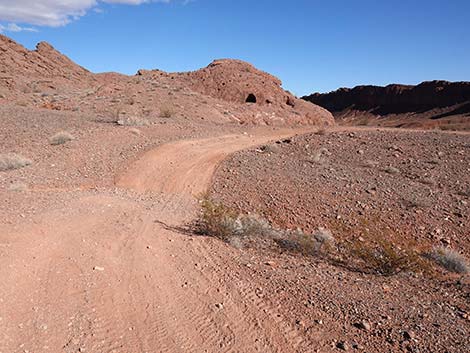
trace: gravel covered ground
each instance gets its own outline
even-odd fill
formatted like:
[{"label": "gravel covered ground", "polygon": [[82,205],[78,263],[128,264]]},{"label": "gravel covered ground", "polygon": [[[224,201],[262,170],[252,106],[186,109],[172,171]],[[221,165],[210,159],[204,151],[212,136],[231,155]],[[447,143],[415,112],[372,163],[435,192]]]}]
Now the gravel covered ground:
[{"label": "gravel covered ground", "polygon": [[470,135],[433,132],[393,130],[332,131],[325,134],[311,134],[273,143],[259,149],[238,153],[224,163],[219,169],[215,179],[214,190],[223,201],[244,211],[260,213],[279,226],[285,228],[299,228],[311,232],[321,226],[331,229],[339,237],[354,237],[366,226],[378,232],[385,233],[399,242],[414,240],[432,245],[450,245],[470,255]]},{"label": "gravel covered ground", "polygon": [[[412,246],[426,249],[435,246],[449,246],[469,257],[470,253],[470,135],[435,132],[362,129],[336,130],[318,134],[308,134],[235,154],[221,165],[215,175],[212,192],[214,198],[243,212],[254,212],[262,215],[279,228],[294,229],[298,227],[308,233],[322,226],[330,229],[337,240],[357,239],[363,236],[382,237],[402,246]],[[470,276],[454,275],[438,269],[433,276],[404,272],[389,277],[352,271],[340,266],[335,266],[319,258],[279,252],[264,251],[254,248],[239,249],[241,263],[249,267],[253,277],[262,283],[259,294],[271,301],[318,345],[311,351],[348,350],[390,352],[402,351],[423,352],[466,352],[470,341]]]}]

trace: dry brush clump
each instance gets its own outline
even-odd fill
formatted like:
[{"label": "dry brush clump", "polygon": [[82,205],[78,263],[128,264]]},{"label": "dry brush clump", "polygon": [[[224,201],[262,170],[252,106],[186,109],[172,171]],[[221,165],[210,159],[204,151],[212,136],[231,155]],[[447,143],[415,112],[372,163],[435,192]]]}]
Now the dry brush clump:
[{"label": "dry brush clump", "polygon": [[24,183],[20,182],[16,182],[11,184],[10,185],[8,189],[11,191],[19,192],[23,192],[28,190],[28,185]]},{"label": "dry brush clump", "polygon": [[266,220],[256,215],[243,215],[231,209],[220,203],[215,202],[207,196],[203,196],[200,200],[202,212],[198,225],[198,229],[200,233],[216,237],[228,242],[233,238],[244,238],[257,235],[265,235],[274,236],[275,231]]},{"label": "dry brush clump", "polygon": [[266,220],[260,216],[255,214],[243,214],[227,207],[225,205],[215,202],[205,195],[201,200],[201,216],[198,223],[198,232],[207,235],[216,237],[237,247],[241,247],[246,244],[249,243],[255,247],[265,247],[267,242],[273,244],[277,247],[289,251],[306,255],[317,255],[325,251],[329,251],[334,245],[335,241],[330,231],[320,228],[312,234],[305,233],[299,229],[294,231],[277,229]]},{"label": "dry brush clump", "polygon": [[274,241],[283,249],[309,256],[316,256],[328,254],[334,250],[335,240],[331,232],[324,228],[320,228],[312,234],[310,234],[298,229],[294,231],[283,231],[282,236]]},{"label": "dry brush clump", "polygon": [[392,166],[389,166],[385,168],[384,171],[385,172],[392,175],[396,175],[400,174],[400,170]]},{"label": "dry brush clump", "polygon": [[175,115],[175,111],[170,107],[168,106],[164,106],[162,107],[161,107],[159,116],[162,118],[164,118],[168,119],[174,116]]},{"label": "dry brush clump", "polygon": [[61,131],[50,137],[49,141],[51,145],[61,145],[71,141],[75,139],[73,135],[66,131]]},{"label": "dry brush clump", "polygon": [[120,118],[116,121],[117,125],[124,126],[145,126],[149,125],[149,122],[145,119],[134,117],[124,117]]},{"label": "dry brush clump", "polygon": [[429,266],[419,251],[412,247],[399,246],[391,241],[379,237],[378,239],[370,240],[356,240],[351,242],[348,247],[349,254],[352,258],[352,261],[356,260],[360,260],[360,268],[366,272],[370,271],[385,276],[389,276],[403,272],[429,272]]},{"label": "dry brush clump", "polygon": [[412,272],[418,274],[430,275],[434,272],[431,262],[426,258],[425,253],[426,246],[423,244],[419,244],[410,237],[388,227],[381,222],[380,215],[372,216],[362,219],[358,219],[356,224],[352,225],[343,221],[336,221],[328,225],[339,234],[345,235],[341,240],[337,242],[336,250],[330,258],[332,262],[353,271],[365,273],[371,273],[386,276],[391,276],[403,272]]},{"label": "dry brush clump", "polygon": [[433,261],[447,270],[451,272],[462,274],[466,274],[470,273],[470,265],[467,259],[462,255],[456,251],[449,248],[443,247],[436,247],[430,252],[425,255]]},{"label": "dry brush clump", "polygon": [[324,148],[322,148],[317,151],[314,152],[311,156],[311,162],[315,164],[322,164],[324,160],[323,156],[327,156],[331,155],[331,154],[328,149]]},{"label": "dry brush clump", "polygon": [[[362,236],[351,239],[336,240],[330,230],[321,228],[312,233],[306,233],[299,229],[295,230],[284,230],[276,228],[263,218],[255,214],[243,214],[214,201],[206,195],[200,199],[201,207],[201,215],[197,224],[198,233],[218,238],[238,248],[248,245],[259,248],[266,248],[266,243],[273,244],[277,249],[307,256],[314,256],[322,258],[331,263],[357,272],[378,274],[384,276],[390,276],[405,272],[429,275],[435,273],[431,263],[436,263],[453,272],[465,274],[470,272],[469,262],[459,253],[447,248],[435,248],[432,252],[427,251],[410,240],[403,240],[399,243],[393,240],[396,235],[391,231],[375,231],[375,227],[381,224],[377,221],[365,221],[354,230]],[[346,230],[342,229],[340,233]]]},{"label": "dry brush clump", "polygon": [[328,130],[326,126],[322,126],[318,128],[315,132],[316,135],[318,135],[322,136],[327,135],[329,131]]},{"label": "dry brush clump", "polygon": [[17,169],[22,168],[24,167],[32,164],[32,161],[20,155],[12,153],[8,154],[0,154],[0,171],[5,171]]}]

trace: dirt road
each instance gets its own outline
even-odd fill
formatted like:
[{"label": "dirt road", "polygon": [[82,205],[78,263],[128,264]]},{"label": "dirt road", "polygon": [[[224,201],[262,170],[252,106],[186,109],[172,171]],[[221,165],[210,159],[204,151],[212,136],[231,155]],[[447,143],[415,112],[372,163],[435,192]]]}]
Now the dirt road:
[{"label": "dirt road", "polygon": [[[226,271],[238,271],[230,256],[224,256],[225,245],[209,239],[185,235],[171,229],[195,217],[196,203],[193,196],[205,190],[218,163],[231,152],[293,134],[293,131],[278,131],[254,137],[242,134],[191,141],[181,141],[164,145],[145,154],[116,176],[117,190],[78,191],[60,208],[41,213],[21,224],[6,226],[0,236],[0,352],[268,352],[272,351],[287,352],[301,351],[304,344],[297,334],[270,305],[254,294],[255,285],[247,278],[238,282],[226,282]],[[118,189],[131,190],[122,193]]]}]

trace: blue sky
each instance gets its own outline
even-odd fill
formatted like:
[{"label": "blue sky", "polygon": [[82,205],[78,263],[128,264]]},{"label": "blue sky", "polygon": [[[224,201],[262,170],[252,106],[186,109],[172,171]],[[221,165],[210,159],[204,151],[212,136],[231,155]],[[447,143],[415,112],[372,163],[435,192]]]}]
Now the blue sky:
[{"label": "blue sky", "polygon": [[[215,58],[237,58],[251,62],[256,66],[277,76],[283,81],[284,87],[299,95],[318,91],[322,92],[361,84],[418,83],[425,80],[442,79],[453,81],[470,80],[470,0],[443,1],[395,0],[331,0],[327,1],[305,0],[278,1],[274,0],[175,0],[126,5],[121,2],[139,3],[143,0],[0,0],[0,30],[27,47],[32,49],[37,42],[45,40],[83,66],[95,72],[112,71],[133,74],[140,68],[180,71],[194,70],[205,66]],[[25,14],[22,8],[15,9],[11,6],[30,8],[31,14]],[[44,3],[44,7],[31,9],[33,4]],[[44,16],[37,15],[42,10],[46,12]]]}]

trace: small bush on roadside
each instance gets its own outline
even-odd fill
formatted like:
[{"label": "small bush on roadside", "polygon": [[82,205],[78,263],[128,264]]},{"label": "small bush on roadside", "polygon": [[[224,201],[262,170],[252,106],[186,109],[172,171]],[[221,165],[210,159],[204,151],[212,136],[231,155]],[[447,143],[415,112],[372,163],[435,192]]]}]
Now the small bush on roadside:
[{"label": "small bush on roadside", "polygon": [[202,211],[198,229],[201,233],[219,238],[230,243],[231,238],[236,238],[240,239],[250,237],[261,236],[276,237],[276,231],[272,228],[268,222],[259,216],[255,215],[242,215],[235,211],[230,209],[223,205],[215,202],[205,195],[200,200]]},{"label": "small bush on roadside", "polygon": [[73,140],[74,140],[74,136],[69,133],[70,132],[63,131],[61,132],[59,132],[51,137],[49,140],[51,145],[61,145]]},{"label": "small bush on roadside", "polygon": [[0,171],[5,171],[17,169],[30,165],[32,162],[28,159],[20,155],[16,154],[0,154]]},{"label": "small bush on roadside", "polygon": [[203,196],[200,201],[201,207],[201,217],[198,226],[198,231],[203,234],[216,237],[226,241],[237,233],[237,226],[236,222],[237,218],[237,213],[221,204],[213,201],[207,196]]},{"label": "small bush on roadside", "polygon": [[436,263],[449,271],[457,273],[464,274],[470,273],[470,265],[466,258],[462,255],[454,250],[444,247],[436,247],[432,251],[426,255]]},{"label": "small bush on roadside", "polygon": [[402,248],[398,246],[390,241],[383,239],[378,239],[373,241],[362,241],[356,240],[351,243],[349,250],[353,258],[359,259],[367,269],[385,276],[390,276],[402,272],[429,272],[429,266],[419,252],[412,248]]},{"label": "small bush on roadside", "polygon": [[332,250],[335,240],[330,231],[320,227],[317,231],[312,234],[306,233],[299,229],[292,232],[287,231],[283,232],[284,236],[276,241],[280,247],[289,250],[296,252],[299,252],[305,255],[318,255],[323,252],[328,252]]},{"label": "small bush on roadside", "polygon": [[143,119],[135,117],[123,117],[116,121],[117,124],[121,126],[145,126],[149,125],[149,122],[145,119]]}]

